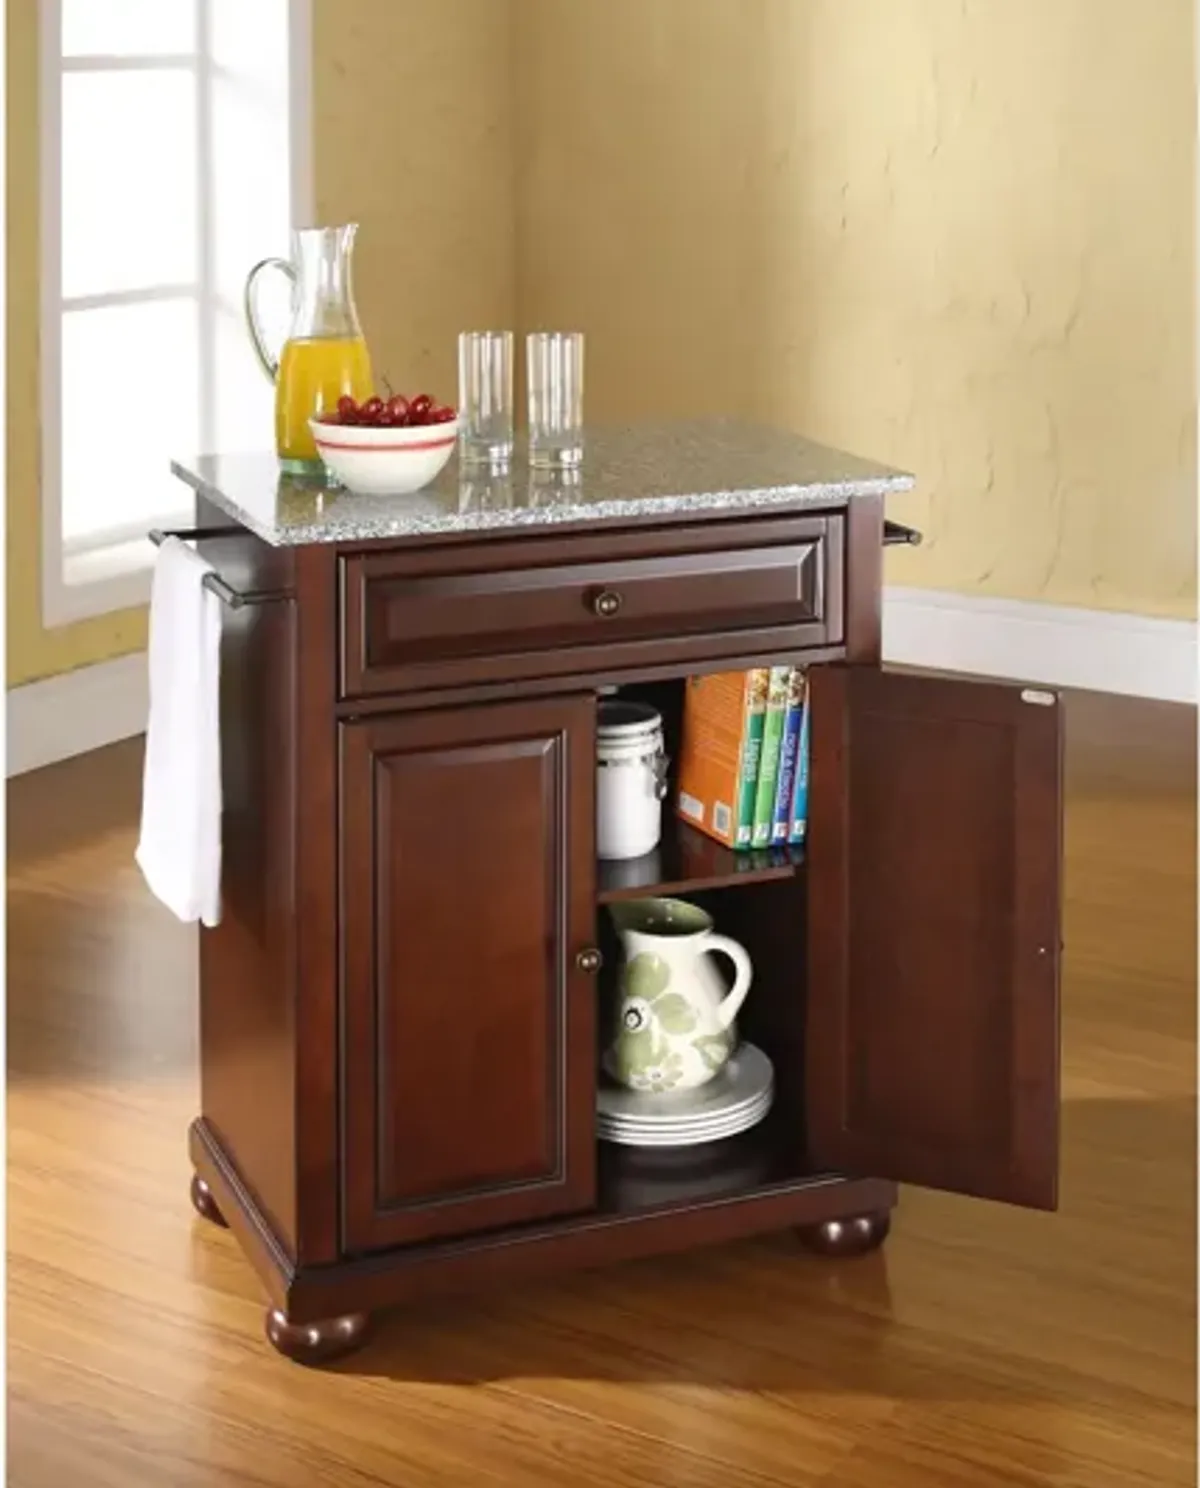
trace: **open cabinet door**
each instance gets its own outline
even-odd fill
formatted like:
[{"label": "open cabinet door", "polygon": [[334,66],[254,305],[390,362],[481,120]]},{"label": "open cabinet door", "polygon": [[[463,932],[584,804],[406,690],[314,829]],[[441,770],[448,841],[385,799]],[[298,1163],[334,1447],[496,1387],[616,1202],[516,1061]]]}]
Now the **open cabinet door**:
[{"label": "open cabinet door", "polygon": [[1059,698],[1045,690],[884,672],[868,667],[815,667],[809,672],[811,708],[808,874],[809,973],[806,1054],[808,1141],[812,1158],[843,1170],[1045,1209],[1057,1203],[1062,725]]}]

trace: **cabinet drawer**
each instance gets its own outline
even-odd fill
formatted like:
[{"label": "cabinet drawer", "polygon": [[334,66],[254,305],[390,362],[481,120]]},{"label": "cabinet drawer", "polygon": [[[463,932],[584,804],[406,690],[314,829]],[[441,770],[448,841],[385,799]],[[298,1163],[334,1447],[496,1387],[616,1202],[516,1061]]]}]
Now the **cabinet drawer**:
[{"label": "cabinet drawer", "polygon": [[596,534],[571,539],[571,563],[554,560],[564,549],[560,540],[503,541],[455,549],[363,555],[343,559],[343,696],[355,696],[577,673],[593,666],[608,670],[763,650],[838,644],[842,638],[841,577],[843,518],[836,515],[738,523],[735,529]]}]

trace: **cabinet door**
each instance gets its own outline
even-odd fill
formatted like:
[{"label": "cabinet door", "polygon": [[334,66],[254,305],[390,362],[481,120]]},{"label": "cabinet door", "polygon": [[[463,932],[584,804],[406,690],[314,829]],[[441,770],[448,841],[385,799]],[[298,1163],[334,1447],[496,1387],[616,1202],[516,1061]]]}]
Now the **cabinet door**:
[{"label": "cabinet door", "polygon": [[344,1224],[347,1249],[358,1250],[479,1230],[585,1208],[594,1202],[595,978],[577,967],[576,958],[594,939],[594,700],[574,697],[379,718],[341,726],[343,998]]},{"label": "cabinet door", "polygon": [[1041,1208],[1056,1207],[1058,1143],[1060,883],[1061,875],[1061,708],[1056,695],[1041,690],[881,672],[870,667],[813,668],[808,866],[809,958],[806,1067],[809,1146],[814,1159],[846,1170]]}]

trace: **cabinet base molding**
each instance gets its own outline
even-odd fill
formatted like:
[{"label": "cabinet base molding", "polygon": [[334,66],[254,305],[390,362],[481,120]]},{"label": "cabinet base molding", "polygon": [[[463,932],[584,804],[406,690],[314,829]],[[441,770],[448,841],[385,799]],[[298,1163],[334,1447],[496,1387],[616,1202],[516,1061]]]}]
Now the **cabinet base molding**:
[{"label": "cabinet base molding", "polygon": [[[349,1320],[410,1300],[536,1280],[557,1271],[589,1268],[744,1238],[759,1233],[797,1229],[805,1235],[833,1235],[840,1225],[847,1236],[860,1236],[865,1222],[876,1245],[886,1234],[888,1212],[896,1202],[897,1186],[888,1180],[820,1175],[770,1183],[718,1198],[660,1208],[588,1213],[452,1241],[407,1245],[329,1265],[293,1267],[208,1124],[202,1118],[191,1125],[190,1152],[197,1176],[265,1283],[274,1310],[268,1316],[268,1335],[280,1352],[313,1363],[355,1346],[362,1338]],[[305,1346],[300,1332],[314,1328],[314,1343]],[[330,1354],[316,1351],[328,1334]]]},{"label": "cabinet base molding", "polygon": [[[205,1195],[204,1203],[220,1216],[263,1283],[270,1301],[287,1313],[289,1292],[296,1268],[283,1244],[265,1217],[209,1123],[202,1117],[192,1121],[188,1135],[189,1156],[194,1170],[192,1202],[195,1208],[198,1187]],[[208,1218],[206,1210],[197,1210]]]},{"label": "cabinet base molding", "polygon": [[800,1239],[807,1248],[819,1254],[836,1258],[859,1256],[877,1248],[886,1240],[890,1227],[890,1212],[883,1211],[846,1218],[829,1220],[799,1230]]},{"label": "cabinet base molding", "polygon": [[354,1313],[304,1324],[292,1323],[279,1308],[269,1308],[265,1318],[265,1335],[277,1352],[294,1362],[310,1366],[330,1362],[355,1350],[363,1343],[369,1329],[369,1319],[364,1313]]}]

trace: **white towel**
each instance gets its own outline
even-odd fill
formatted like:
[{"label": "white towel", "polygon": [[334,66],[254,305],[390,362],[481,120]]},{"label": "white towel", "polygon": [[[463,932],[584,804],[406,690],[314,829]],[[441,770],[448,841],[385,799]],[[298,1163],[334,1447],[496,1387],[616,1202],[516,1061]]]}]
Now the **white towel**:
[{"label": "white towel", "polygon": [[211,566],[177,538],[167,538],[159,548],[152,582],[149,647],[149,715],[144,764],[141,833],[135,857],[152,892],[181,920],[215,926],[220,920],[221,824],[222,807],[219,716],[220,600],[201,585]]}]

